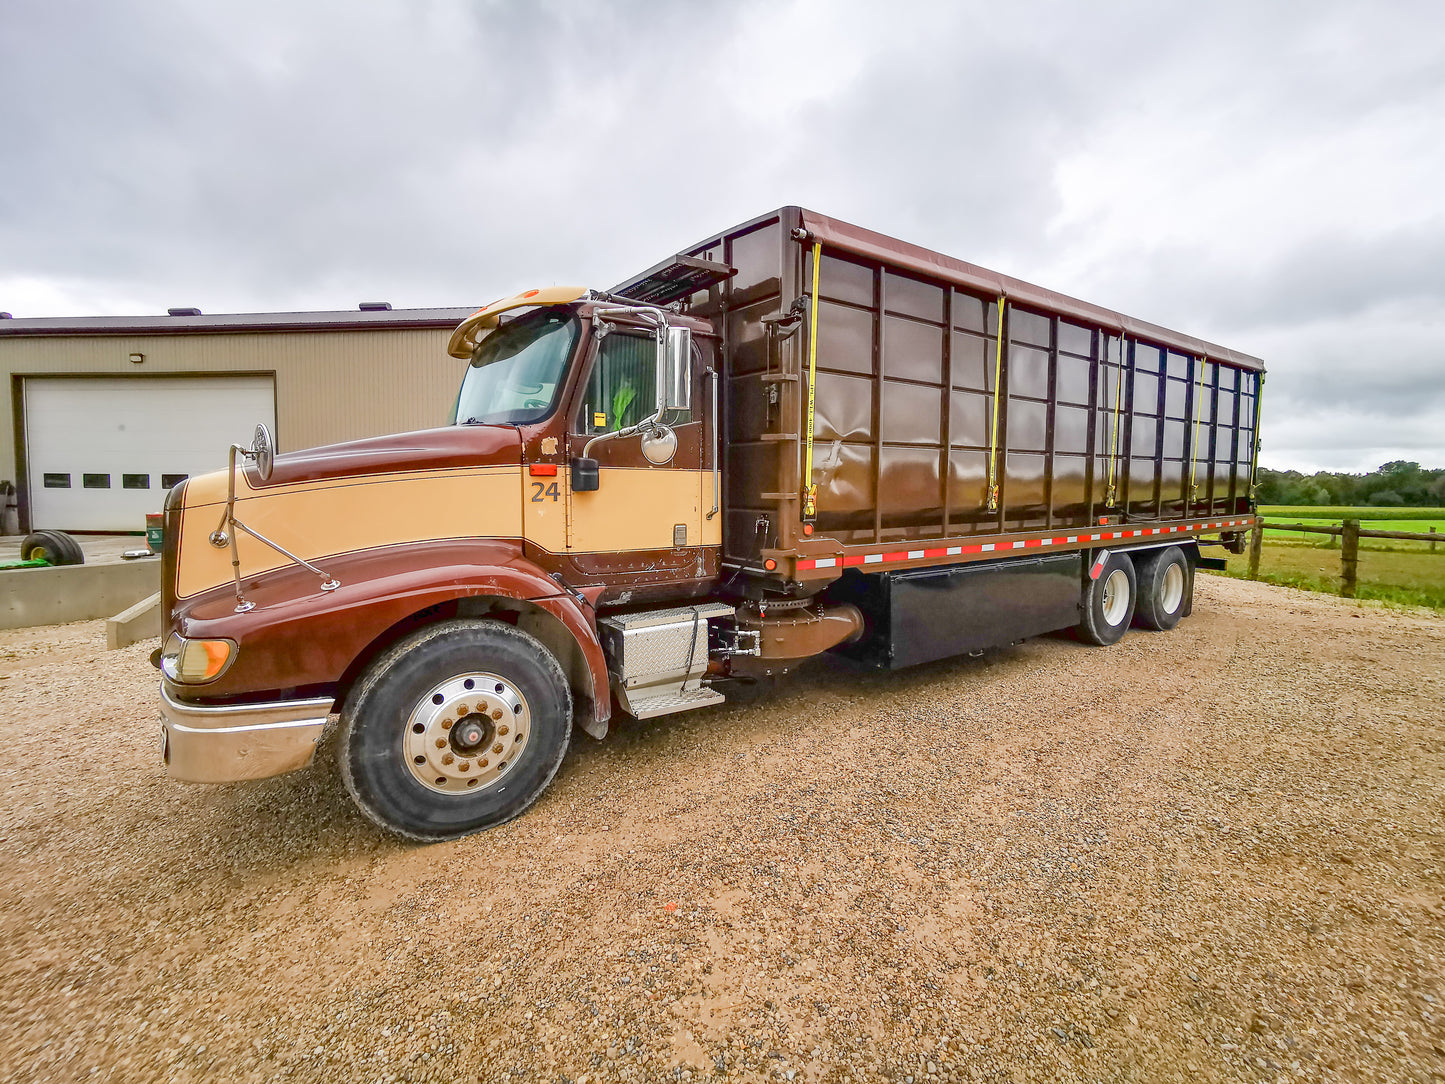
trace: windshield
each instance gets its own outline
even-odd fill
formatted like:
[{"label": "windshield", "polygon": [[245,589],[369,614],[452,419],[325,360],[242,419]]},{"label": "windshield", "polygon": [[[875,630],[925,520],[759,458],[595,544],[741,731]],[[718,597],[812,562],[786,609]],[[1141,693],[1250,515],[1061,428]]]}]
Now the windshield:
[{"label": "windshield", "polygon": [[581,328],[572,307],[557,306],[540,308],[507,323],[490,333],[478,346],[462,382],[453,419],[454,424],[521,424],[539,421],[550,412]]}]

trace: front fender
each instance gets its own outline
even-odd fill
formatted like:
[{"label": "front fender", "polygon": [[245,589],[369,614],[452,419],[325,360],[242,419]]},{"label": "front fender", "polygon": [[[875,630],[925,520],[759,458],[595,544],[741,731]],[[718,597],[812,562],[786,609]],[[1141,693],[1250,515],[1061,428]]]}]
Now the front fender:
[{"label": "front fender", "polygon": [[320,566],[342,586],[322,593],[318,577],[294,564],[243,582],[246,597],[256,608],[237,614],[234,588],[217,588],[178,604],[170,624],[183,637],[204,639],[229,638],[239,645],[233,664],[212,683],[183,687],[189,697],[210,700],[289,694],[336,685],[358,661],[364,661],[392,629],[423,623],[429,609],[444,617],[467,599],[509,599],[534,606],[559,621],[576,643],[590,681],[594,729],[604,731],[611,710],[606,665],[590,610],[522,554],[520,542],[453,540],[382,548],[322,559]]}]

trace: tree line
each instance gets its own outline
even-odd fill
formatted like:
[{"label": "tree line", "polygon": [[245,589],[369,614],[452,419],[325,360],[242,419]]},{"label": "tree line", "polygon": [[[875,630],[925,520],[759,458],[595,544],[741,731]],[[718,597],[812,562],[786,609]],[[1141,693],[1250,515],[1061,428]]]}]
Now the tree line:
[{"label": "tree line", "polygon": [[1296,471],[1274,471],[1260,466],[1258,473],[1258,502],[1263,505],[1445,507],[1445,468],[1428,469],[1415,462],[1392,461],[1367,474],[1322,472],[1306,475]]}]

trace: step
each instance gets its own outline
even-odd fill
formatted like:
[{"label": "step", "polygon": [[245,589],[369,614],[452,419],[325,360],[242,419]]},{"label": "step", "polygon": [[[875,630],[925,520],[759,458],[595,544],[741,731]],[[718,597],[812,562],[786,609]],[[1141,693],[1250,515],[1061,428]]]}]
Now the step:
[{"label": "step", "polygon": [[701,687],[693,690],[680,691],[670,688],[666,691],[645,697],[628,696],[629,713],[640,719],[648,719],[725,702],[726,696],[710,688]]}]

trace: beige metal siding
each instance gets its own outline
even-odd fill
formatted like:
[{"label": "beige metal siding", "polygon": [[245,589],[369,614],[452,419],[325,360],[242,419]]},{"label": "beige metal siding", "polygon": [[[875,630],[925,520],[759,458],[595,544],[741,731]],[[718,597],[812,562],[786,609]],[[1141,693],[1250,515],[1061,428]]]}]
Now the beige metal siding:
[{"label": "beige metal siding", "polygon": [[[369,436],[444,425],[450,413],[465,364],[446,355],[449,328],[120,336],[49,336],[0,338],[0,372],[5,378],[5,396],[11,401],[14,374],[101,374],[129,377],[172,373],[255,372],[276,374],[277,442],[283,452]],[[0,479],[18,480],[13,408],[0,412]],[[145,354],[142,365],[128,361],[132,352]]]}]

